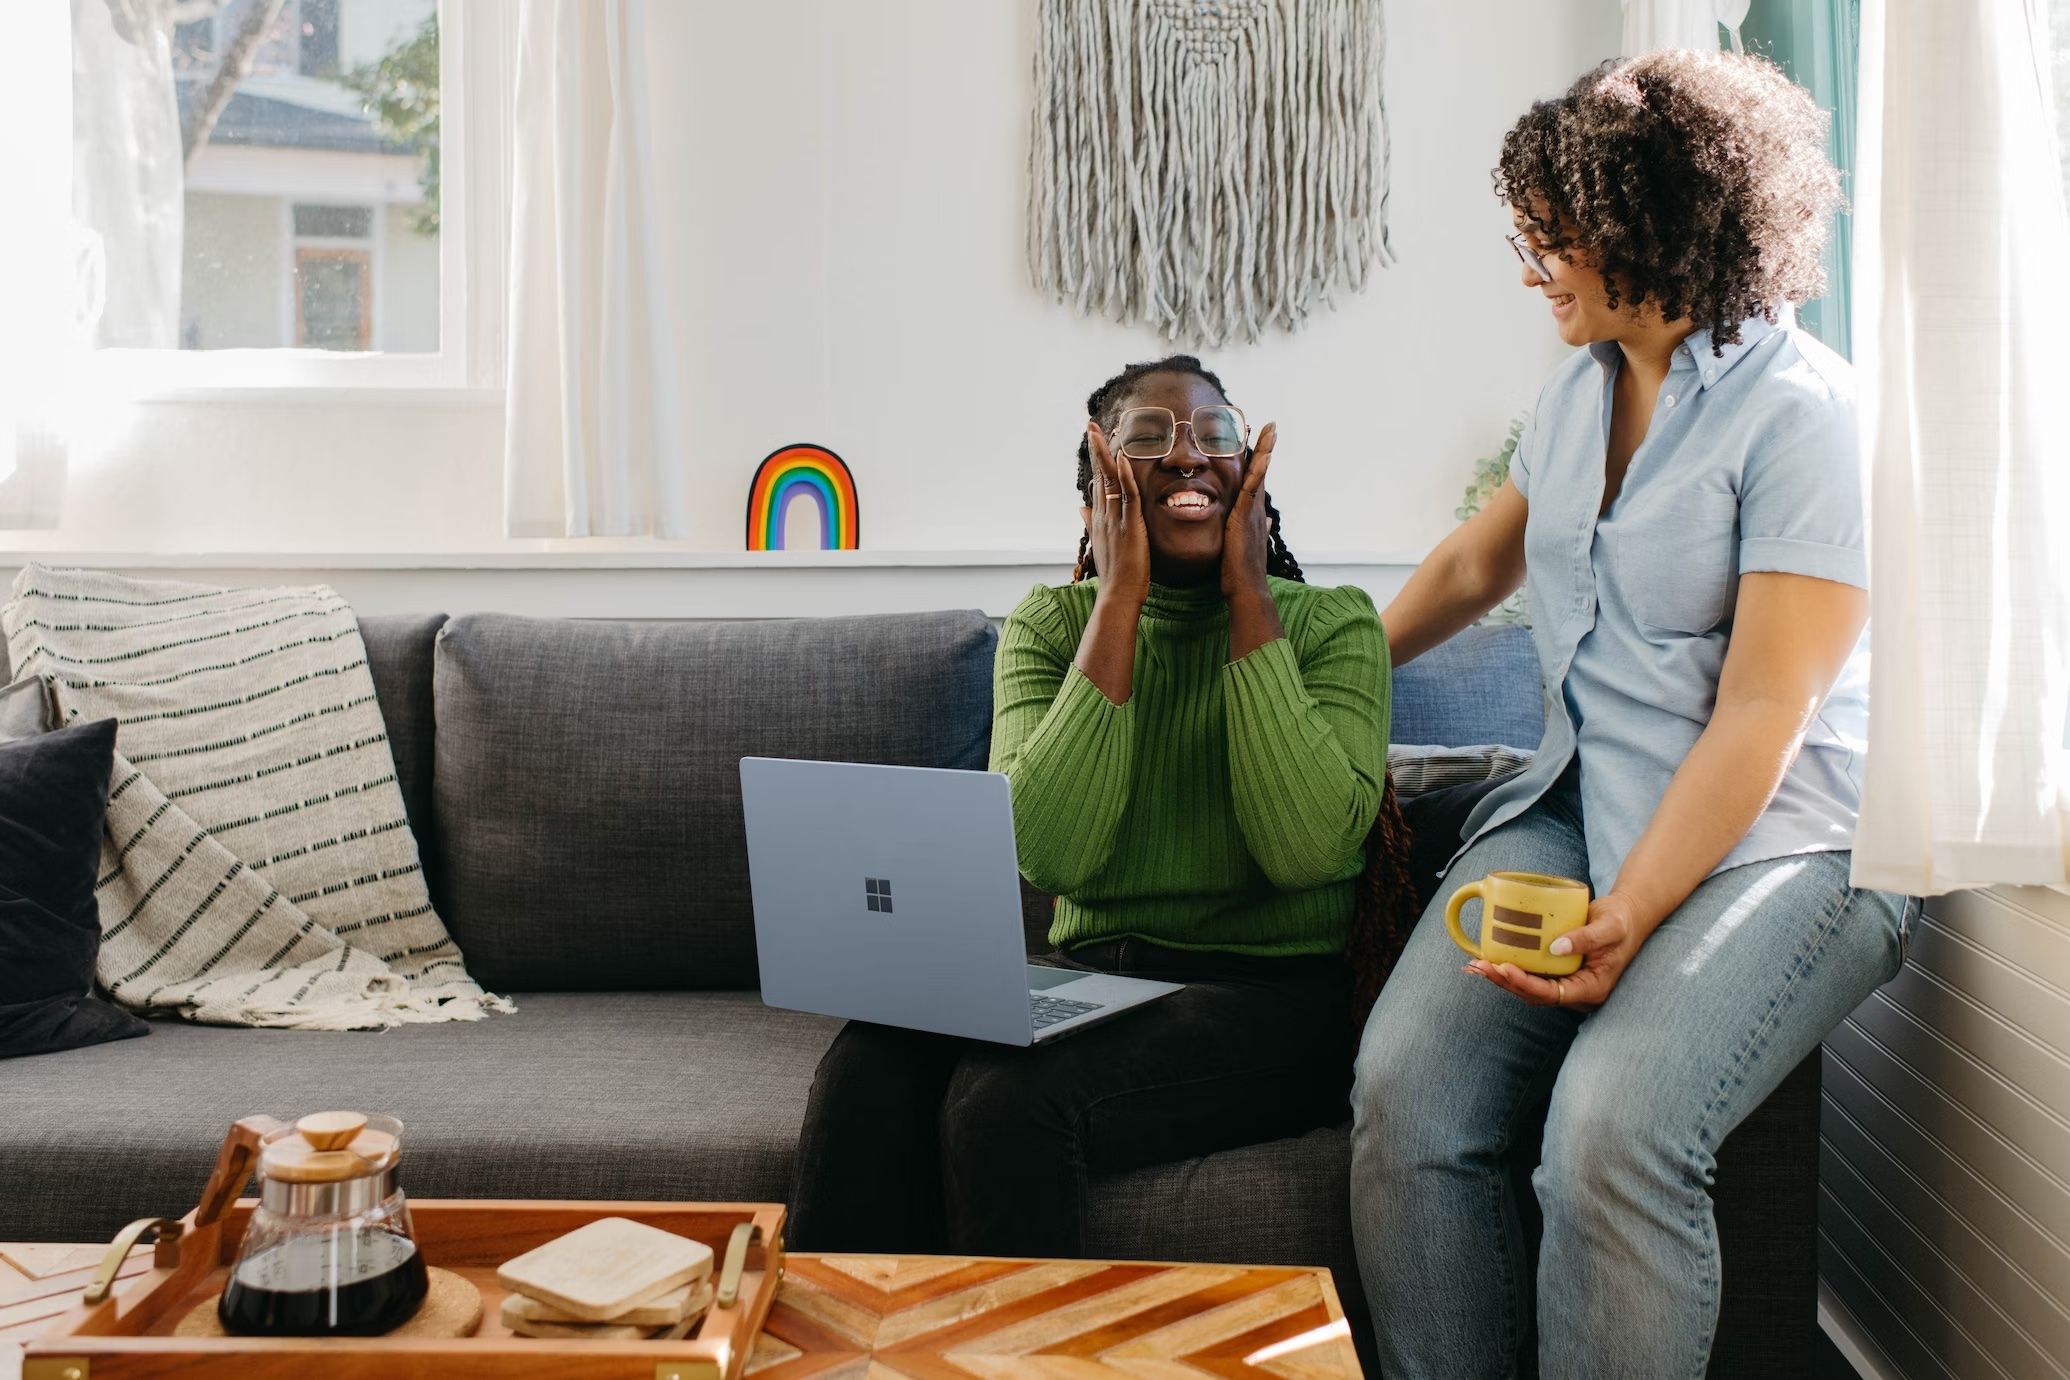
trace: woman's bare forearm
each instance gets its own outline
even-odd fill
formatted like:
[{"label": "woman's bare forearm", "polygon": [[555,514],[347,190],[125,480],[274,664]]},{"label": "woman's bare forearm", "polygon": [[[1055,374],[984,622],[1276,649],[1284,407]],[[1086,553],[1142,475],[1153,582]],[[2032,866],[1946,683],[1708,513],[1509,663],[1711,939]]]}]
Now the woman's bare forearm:
[{"label": "woman's bare forearm", "polygon": [[1450,549],[1450,538],[1418,567],[1399,594],[1389,604],[1382,615],[1394,666],[1399,667],[1471,625],[1521,585],[1521,574],[1512,577],[1475,566],[1470,551]]},{"label": "woman's bare forearm", "polygon": [[1473,623],[1519,587],[1525,575],[1523,541],[1529,506],[1513,484],[1506,482],[1490,500],[1488,506],[1445,538],[1421,564],[1381,615],[1394,666],[1400,667]]},{"label": "woman's bare forearm", "polygon": [[1807,720],[1794,705],[1764,702],[1719,709],[1674,775],[1647,828],[1623,862],[1612,888],[1635,902],[1634,928],[1641,941],[1679,906],[1744,837],[1770,803],[1801,746]]},{"label": "woman's bare forearm", "polygon": [[1800,749],[1805,735],[1860,637],[1868,615],[1867,592],[1844,584],[1779,571],[1743,574],[1734,611],[1734,628],[1710,721],[1669,783],[1649,825],[1624,860],[1614,887],[1634,901],[1640,935],[1649,934],[1737,845],[1769,805]]}]

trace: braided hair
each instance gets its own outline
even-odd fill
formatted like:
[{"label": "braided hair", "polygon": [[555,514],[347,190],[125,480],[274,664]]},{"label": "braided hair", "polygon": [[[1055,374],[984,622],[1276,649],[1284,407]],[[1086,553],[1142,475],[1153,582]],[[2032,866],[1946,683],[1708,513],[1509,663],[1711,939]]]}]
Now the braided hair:
[{"label": "braided hair", "polygon": [[[1193,355],[1175,354],[1156,360],[1129,365],[1094,391],[1087,400],[1087,414],[1110,433],[1118,417],[1118,406],[1146,376],[1162,373],[1190,374],[1206,382],[1229,403],[1228,393],[1220,379]],[[1304,573],[1281,537],[1280,516],[1267,494],[1264,498],[1269,524],[1267,575],[1305,583]],[[1078,447],[1077,487],[1082,503],[1092,505],[1093,463],[1089,438],[1081,434]],[[1073,578],[1074,582],[1097,575],[1088,532],[1081,535]]]},{"label": "braided hair", "polygon": [[[1401,813],[1391,774],[1386,774],[1377,816],[1364,846],[1366,863],[1355,889],[1353,914],[1344,949],[1352,981],[1353,1042],[1355,1046],[1380,990],[1404,948],[1420,910],[1409,866],[1410,832]],[[1191,355],[1175,354],[1156,360],[1130,365],[1091,392],[1086,413],[1110,431],[1120,404],[1146,376],[1161,373],[1185,373],[1205,381],[1228,401],[1228,393],[1218,376]],[[1305,584],[1305,574],[1282,537],[1280,516],[1267,495],[1263,495],[1269,520],[1267,575]],[[1093,465],[1089,439],[1081,434],[1077,452],[1077,487],[1082,503],[1092,503]],[[1080,537],[1074,583],[1096,575],[1088,533]]]}]

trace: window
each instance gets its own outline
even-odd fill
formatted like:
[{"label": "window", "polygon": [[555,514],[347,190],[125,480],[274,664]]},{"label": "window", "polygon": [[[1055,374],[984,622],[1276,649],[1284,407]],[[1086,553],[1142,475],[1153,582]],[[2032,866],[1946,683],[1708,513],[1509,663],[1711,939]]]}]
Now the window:
[{"label": "window", "polygon": [[[493,380],[501,293],[461,294],[469,270],[491,283],[501,276],[501,102],[483,99],[479,165],[471,164],[464,119],[442,120],[442,104],[457,110],[470,64],[485,96],[500,89],[508,68],[502,0],[184,0],[177,6],[74,5],[73,184],[80,219],[103,251],[104,307],[94,332],[95,366],[112,388],[132,395],[252,386],[477,386]],[[465,194],[470,166],[479,166],[484,215],[470,236]],[[468,62],[467,34],[485,40]]]},{"label": "window", "polygon": [[307,77],[336,77],[340,70],[340,33],[339,20],[340,0],[300,0],[297,70]]},{"label": "window", "polygon": [[294,232],[298,238],[316,238],[368,239],[372,234],[373,208],[366,206],[346,206],[297,204],[293,211]]},{"label": "window", "polygon": [[[185,159],[181,219],[185,230],[178,293],[179,344],[190,349],[301,346],[396,353],[437,351],[439,322],[423,308],[438,301],[437,187],[429,159],[436,140],[438,32],[435,0],[229,0],[214,16],[207,50],[175,77]],[[215,107],[222,67],[244,48],[252,51],[251,72]],[[364,243],[307,245],[309,238]]]},{"label": "window", "polygon": [[[1840,171],[1847,194],[1852,198],[1856,151],[1856,79],[1859,57],[1859,0],[1821,0],[1817,3],[1801,3],[1797,0],[1752,0],[1740,29],[1747,49],[1777,62],[1791,78],[1806,89],[1831,118],[1827,132],[1827,153]],[[1828,287],[1824,297],[1801,304],[1797,314],[1802,325],[1841,355],[1852,355],[1852,211],[1843,207],[1833,218],[1823,257]]]},{"label": "window", "polygon": [[292,208],[291,220],[295,242],[294,277],[295,314],[293,343],[300,347],[355,351],[370,350],[374,339],[373,285],[376,274],[374,227],[377,208],[369,206],[296,205]]}]

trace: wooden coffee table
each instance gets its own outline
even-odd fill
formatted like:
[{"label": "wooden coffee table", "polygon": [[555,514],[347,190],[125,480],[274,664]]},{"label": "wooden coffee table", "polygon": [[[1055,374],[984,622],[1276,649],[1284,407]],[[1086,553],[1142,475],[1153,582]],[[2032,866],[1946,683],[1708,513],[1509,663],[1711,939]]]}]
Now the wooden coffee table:
[{"label": "wooden coffee table", "polygon": [[[1361,1374],[1339,1300],[1327,1269],[1120,1262],[791,1254],[771,1316],[746,1369],[760,1380],[788,1380],[792,1377],[905,1376],[921,1380],[1112,1372],[1143,1376],[1252,1376],[1302,1380]],[[19,1380],[22,1343],[72,1304],[102,1257],[102,1245],[0,1245],[0,1380]],[[150,1248],[141,1248],[124,1267],[124,1278],[150,1269]]]}]

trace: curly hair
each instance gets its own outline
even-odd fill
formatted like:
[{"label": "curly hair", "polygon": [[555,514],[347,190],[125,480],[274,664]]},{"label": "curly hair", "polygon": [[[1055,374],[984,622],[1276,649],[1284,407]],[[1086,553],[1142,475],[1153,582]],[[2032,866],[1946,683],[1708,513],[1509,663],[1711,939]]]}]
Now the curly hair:
[{"label": "curly hair", "polygon": [[[1409,867],[1411,836],[1389,772],[1385,774],[1377,814],[1364,846],[1366,864],[1355,886],[1353,912],[1346,936],[1345,953],[1351,982],[1352,1036],[1354,1050],[1380,990],[1404,948],[1421,909]],[[1221,380],[1194,356],[1179,354],[1128,366],[1094,390],[1087,401],[1087,415],[1109,428],[1115,421],[1114,411],[1143,377],[1159,373],[1186,373],[1204,380],[1228,403],[1229,395]],[[1282,538],[1279,514],[1266,497],[1269,522],[1267,575],[1305,584],[1305,574]],[[1081,501],[1090,504],[1093,468],[1089,441],[1081,434],[1077,455],[1076,485]],[[1087,535],[1081,536],[1073,582],[1096,575]]]},{"label": "curly hair", "polygon": [[1756,56],[1669,50],[1602,63],[1558,98],[1536,102],[1506,135],[1493,177],[1496,191],[1554,251],[1574,251],[1605,276],[1611,308],[1653,302],[1668,321],[1690,319],[1711,331],[1714,353],[1739,340],[1738,323],[1759,314],[1773,324],[1784,304],[1819,298],[1826,290],[1821,255],[1832,213],[1844,204],[1839,174],[1826,155],[1827,114],[1772,62]]}]

